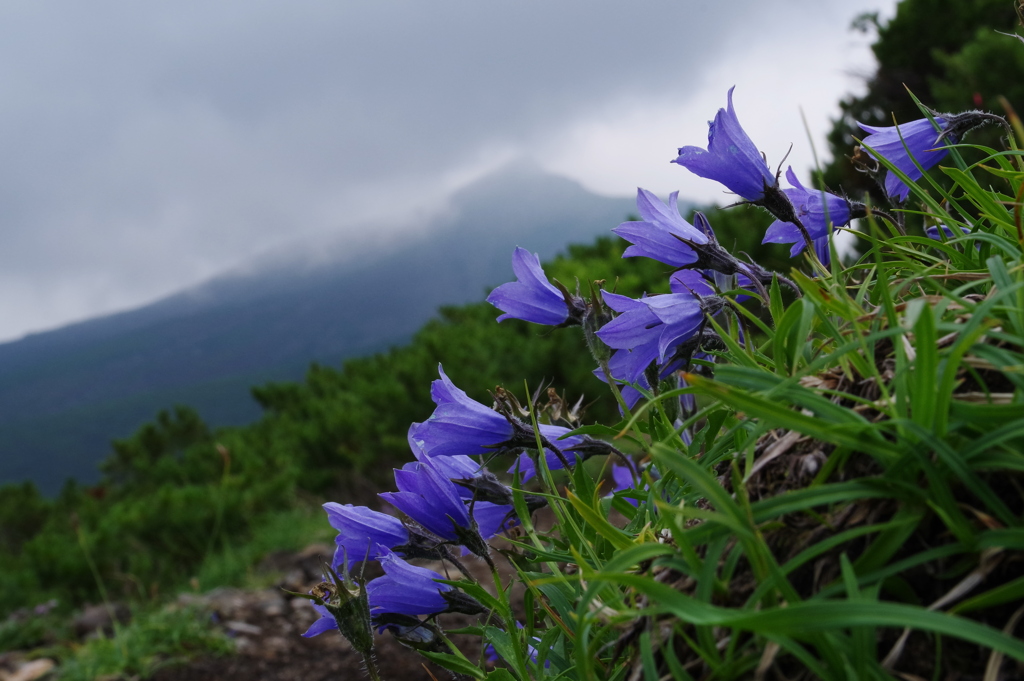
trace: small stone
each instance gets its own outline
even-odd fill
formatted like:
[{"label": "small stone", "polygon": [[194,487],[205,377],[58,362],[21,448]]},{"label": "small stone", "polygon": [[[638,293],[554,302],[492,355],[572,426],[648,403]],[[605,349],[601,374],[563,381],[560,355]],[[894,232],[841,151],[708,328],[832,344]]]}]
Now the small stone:
[{"label": "small stone", "polygon": [[42,658],[22,664],[12,675],[6,677],[6,681],[34,681],[46,675],[56,667],[56,662],[47,658]]},{"label": "small stone", "polygon": [[262,631],[261,627],[245,622],[232,620],[225,623],[224,628],[229,631],[242,634],[259,635]]},{"label": "small stone", "polygon": [[74,618],[72,623],[76,633],[81,638],[97,633],[109,635],[113,633],[114,623],[125,624],[131,619],[131,613],[127,606],[121,603],[115,603],[108,606],[104,604],[87,606]]}]

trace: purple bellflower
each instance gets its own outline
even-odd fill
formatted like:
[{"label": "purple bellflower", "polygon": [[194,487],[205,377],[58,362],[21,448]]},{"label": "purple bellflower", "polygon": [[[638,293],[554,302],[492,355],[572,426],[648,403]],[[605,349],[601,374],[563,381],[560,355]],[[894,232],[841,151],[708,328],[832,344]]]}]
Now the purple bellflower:
[{"label": "purple bellflower", "polygon": [[371,616],[376,617],[385,614],[399,614],[412,616],[436,614],[448,610],[449,602],[441,593],[454,590],[451,586],[434,581],[445,577],[429,569],[410,565],[385,547],[380,547],[380,562],[386,574],[369,582],[366,587]]},{"label": "purple bellflower", "polygon": [[[940,234],[940,226],[932,226],[925,229],[925,233],[928,238],[938,241],[942,241]],[[955,238],[954,231],[947,226],[943,225],[942,224],[941,229],[947,240]],[[971,234],[971,229],[962,226],[958,228],[962,231],[963,235]]]},{"label": "purple bellflower", "polygon": [[327,631],[337,631],[338,627],[336,619],[328,610],[326,606],[316,604],[311,602],[312,607],[320,616],[307,630],[302,636],[307,638],[317,636]]},{"label": "purple bellflower", "polygon": [[[535,477],[537,472],[533,459],[530,454],[523,452],[517,459],[511,468],[507,471],[511,474],[518,468],[520,475],[520,479],[521,483],[525,483]],[[560,459],[552,452],[546,450],[545,459],[549,470],[560,470],[564,467]],[[576,452],[566,452],[562,453],[570,465],[574,465],[582,459],[582,455]]]},{"label": "purple bellflower", "polygon": [[634,299],[618,294],[603,291],[602,296],[606,305],[618,313],[617,317],[606,324],[596,334],[609,347],[617,349],[609,361],[609,369],[614,379],[635,384],[650,364],[658,359],[658,340],[660,336],[662,323],[646,304],[647,297]]},{"label": "purple bellflower", "polygon": [[637,205],[642,221],[624,222],[611,231],[633,244],[623,252],[623,257],[647,257],[681,269],[698,261],[698,256],[687,242],[703,245],[708,243],[708,237],[681,217],[678,208],[678,191],[671,194],[667,205],[662,202],[652,192],[638,188]]},{"label": "purple bellflower", "polygon": [[[420,462],[429,462],[444,476],[449,479],[462,479],[473,478],[484,470],[479,464],[469,457],[464,455],[444,456],[439,456],[435,458],[428,456],[421,443],[414,438],[413,431],[418,424],[413,424],[408,431],[408,440],[415,459]],[[473,494],[470,489],[463,487],[458,487],[459,496],[465,499],[470,499]]]},{"label": "purple bellflower", "polygon": [[503,284],[492,291],[486,300],[505,313],[496,318],[498,322],[511,318],[551,326],[580,324],[586,309],[586,303],[580,298],[561,291],[549,282],[540,264],[538,255],[517,246],[512,259],[513,271],[518,281]]},{"label": "purple bellflower", "polygon": [[[505,448],[530,448],[536,446],[536,439],[532,428],[515,417],[508,417],[468,397],[466,393],[454,385],[439,366],[440,379],[432,383],[431,394],[436,406],[435,411],[425,422],[413,425],[410,431],[410,438],[416,442],[431,460],[441,457],[465,455],[491,455]],[[553,443],[570,429],[551,425],[540,425],[539,429],[545,446],[569,449],[582,441],[578,438],[568,438],[557,445]]]},{"label": "purple bellflower", "polygon": [[337,571],[343,564],[345,570],[350,570],[355,563],[368,559],[377,559],[377,546],[392,548],[409,543],[409,533],[400,520],[392,516],[365,507],[329,502],[323,505],[330,523],[339,533],[336,539],[337,548],[334,556],[332,567]]},{"label": "purple bellflower", "polygon": [[[617,492],[636,489],[633,474],[629,467],[616,464],[612,464],[611,469],[613,488],[609,496]],[[624,500],[635,507],[637,507],[639,503],[636,499],[624,497]]]},{"label": "purple bellflower", "polygon": [[[629,368],[625,368],[621,365],[629,362],[630,350],[619,350],[614,353],[609,361],[609,370],[620,390],[620,393],[628,408],[632,409],[644,396],[640,391],[628,383],[624,383],[614,378],[616,376],[626,375],[630,372]],[[637,382],[643,389],[650,390],[650,384],[642,373],[638,377]],[[603,370],[599,367],[592,371],[593,375],[603,382],[608,383]]]},{"label": "purple bellflower", "polygon": [[[862,140],[868,154],[876,158],[881,157],[888,160],[913,181],[923,178],[923,172],[938,164],[948,153],[948,149],[939,148],[949,122],[943,117],[935,117],[935,122],[939,127],[938,131],[930,119],[922,119],[890,127],[876,127],[857,123],[869,135]],[[891,171],[888,170],[884,184],[885,191],[888,196],[901,202],[905,201],[911,189]],[[957,143],[956,135],[946,135],[951,143]]]},{"label": "purple bellflower", "polygon": [[472,523],[467,509],[459,494],[458,488],[429,461],[408,463],[400,470],[395,470],[395,481],[399,491],[380,493],[380,497],[401,511],[430,532],[446,540],[462,543],[462,534],[457,528],[470,529]]},{"label": "purple bellflower", "polygon": [[431,396],[437,407],[426,422],[412,425],[410,435],[423,449],[430,458],[457,455],[484,455],[494,453],[494,447],[512,438],[514,429],[509,420],[498,412],[468,397],[466,393],[453,384],[439,364],[440,379],[433,381],[431,385]]},{"label": "purple bellflower", "polygon": [[679,149],[677,158],[673,161],[701,177],[719,182],[738,195],[750,202],[758,203],[764,201],[766,189],[777,186],[777,181],[764,158],[742,128],[737,118],[732,101],[734,87],[728,91],[728,108],[719,110],[713,121],[709,122],[708,146],[707,150],[694,146],[687,146]]},{"label": "purple bellflower", "polygon": [[607,305],[621,314],[601,328],[597,334],[606,345],[620,351],[629,351],[628,355],[614,354],[610,365],[615,364],[622,374],[613,369],[613,378],[635,383],[652,361],[664,362],[672,350],[697,335],[705,323],[706,315],[716,313],[724,302],[713,295],[714,291],[698,272],[683,270],[673,274],[670,280],[671,294],[648,297],[637,300],[605,292],[603,296]]},{"label": "purple bellflower", "polygon": [[[932,226],[925,229],[925,236],[936,241],[947,241],[958,236],[968,235],[972,233],[970,228],[960,226],[959,229],[962,233],[961,235],[955,235],[952,229],[945,225],[939,226]],[[975,242],[975,250],[981,250],[981,242]],[[943,239],[940,235],[940,226],[942,234],[946,237]],[[955,244],[953,248],[959,248]]]},{"label": "purple bellflower", "polygon": [[[843,197],[804,187],[790,166],[787,171],[786,176],[792,187],[782,190],[793,204],[797,215],[813,241],[821,263],[828,264],[828,252],[829,224],[839,227],[847,225],[853,217],[857,217],[849,201]],[[795,223],[777,220],[768,228],[762,243],[792,243],[791,258],[804,250],[806,245],[799,229]]]},{"label": "purple bellflower", "polygon": [[476,501],[471,504],[472,516],[477,525],[481,536],[486,540],[501,534],[518,525],[519,521],[515,514],[514,505],[503,505],[482,501]]},{"label": "purple bellflower", "polygon": [[[562,456],[549,449],[545,449],[545,459],[550,470],[558,470],[564,468],[562,460],[564,458],[566,463],[574,465],[583,458],[581,453],[574,451],[575,448],[584,446],[588,441],[584,436],[575,435],[560,439],[571,430],[567,428],[555,425],[539,424],[538,429],[543,438],[553,446],[558,448]],[[522,476],[520,481],[525,483],[537,474],[530,454],[524,452],[518,457],[516,462],[507,472],[512,473],[518,465]]]}]

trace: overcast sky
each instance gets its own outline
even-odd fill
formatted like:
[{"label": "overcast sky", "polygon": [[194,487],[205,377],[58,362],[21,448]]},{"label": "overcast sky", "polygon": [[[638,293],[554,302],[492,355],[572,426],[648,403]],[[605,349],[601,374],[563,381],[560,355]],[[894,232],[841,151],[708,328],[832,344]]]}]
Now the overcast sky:
[{"label": "overcast sky", "polygon": [[417,227],[416,217],[428,215],[455,189],[512,160],[526,159],[606,195],[632,196],[638,186],[699,201],[728,200],[721,187],[669,164],[677,146],[706,143],[707,125],[734,84],[738,117],[774,166],[793,142],[792,164],[804,178],[813,162],[800,114],[802,107],[819,150],[840,96],[862,88],[858,77],[871,72],[870,38],[847,30],[857,13],[878,10],[891,17],[895,0],[633,0],[626,2],[551,0],[312,1],[91,2],[25,2],[0,4],[0,340],[149,302],[275,250],[343,235],[353,246]]}]

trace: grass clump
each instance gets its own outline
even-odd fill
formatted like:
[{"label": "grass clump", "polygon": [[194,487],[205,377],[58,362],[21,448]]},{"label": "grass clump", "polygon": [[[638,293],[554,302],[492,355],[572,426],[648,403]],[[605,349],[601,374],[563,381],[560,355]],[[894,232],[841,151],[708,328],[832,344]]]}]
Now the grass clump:
[{"label": "grass clump", "polygon": [[120,678],[137,677],[146,678],[162,667],[183,663],[197,656],[231,654],[235,646],[221,631],[213,627],[208,613],[189,608],[166,607],[161,609],[137,613],[132,622],[116,628],[113,636],[92,638],[84,643],[59,650],[61,661],[58,678],[62,681],[91,681],[100,677]]}]

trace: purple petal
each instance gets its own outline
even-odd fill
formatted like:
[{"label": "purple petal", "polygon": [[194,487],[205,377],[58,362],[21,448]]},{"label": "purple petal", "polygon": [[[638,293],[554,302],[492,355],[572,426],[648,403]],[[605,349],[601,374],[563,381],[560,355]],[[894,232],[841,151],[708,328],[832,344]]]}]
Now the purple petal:
[{"label": "purple petal", "polygon": [[698,176],[717,181],[747,200],[756,202],[763,198],[765,187],[775,187],[776,180],[764,159],[739,123],[732,103],[733,87],[728,91],[728,109],[720,109],[709,126],[708,150],[693,146],[679,148],[679,155],[673,162],[683,166]]},{"label": "purple petal", "polygon": [[494,289],[486,300],[505,313],[496,318],[499,322],[509,318],[513,318],[544,325],[559,325],[567,320],[569,313],[564,297],[560,291],[549,282],[540,264],[539,257],[518,246],[513,255],[513,271],[517,277],[517,281],[504,284]]}]

